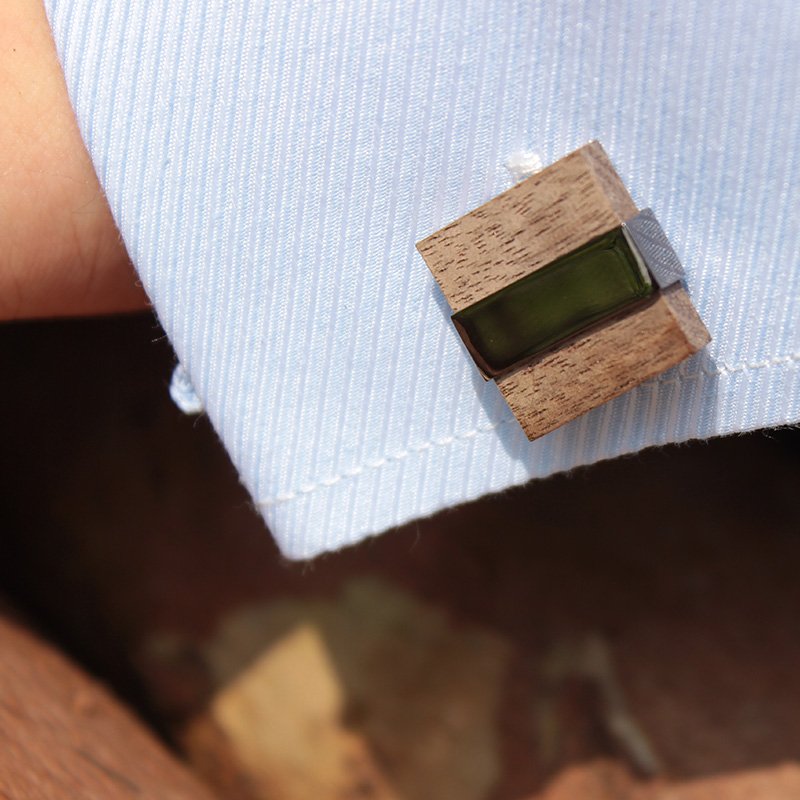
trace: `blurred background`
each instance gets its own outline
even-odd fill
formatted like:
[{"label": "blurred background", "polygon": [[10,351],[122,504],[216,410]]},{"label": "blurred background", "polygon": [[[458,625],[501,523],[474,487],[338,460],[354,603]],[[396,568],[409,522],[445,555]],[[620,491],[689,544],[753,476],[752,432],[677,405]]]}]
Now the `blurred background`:
[{"label": "blurred background", "polygon": [[[96,677],[222,798],[283,800],[369,798],[408,800],[552,800],[563,798],[799,798],[800,778],[800,433],[782,430],[654,450],[561,475],[454,509],[307,564],[281,559],[206,418],[181,415],[168,398],[174,355],[152,315],[114,319],[6,325],[0,328],[1,418],[0,599],[32,628]],[[0,680],[0,705],[14,687]]]}]

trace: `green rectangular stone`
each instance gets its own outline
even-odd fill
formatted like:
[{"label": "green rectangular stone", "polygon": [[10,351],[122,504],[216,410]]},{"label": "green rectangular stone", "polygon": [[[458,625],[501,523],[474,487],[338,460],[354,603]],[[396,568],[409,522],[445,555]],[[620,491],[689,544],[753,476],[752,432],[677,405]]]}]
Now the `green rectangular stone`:
[{"label": "green rectangular stone", "polygon": [[477,364],[487,377],[496,377],[524,361],[552,348],[594,325],[650,298],[657,291],[646,267],[627,239],[624,230],[620,227],[595,239],[578,249],[453,315],[452,319]]}]

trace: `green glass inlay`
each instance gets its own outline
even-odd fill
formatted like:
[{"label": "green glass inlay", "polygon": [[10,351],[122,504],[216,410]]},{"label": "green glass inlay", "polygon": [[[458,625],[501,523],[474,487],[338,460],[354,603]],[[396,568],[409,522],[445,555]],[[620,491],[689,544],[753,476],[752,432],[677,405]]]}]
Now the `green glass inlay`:
[{"label": "green glass inlay", "polygon": [[598,322],[650,297],[656,291],[647,269],[634,253],[622,229],[617,228],[578,249],[453,315],[453,321],[481,369],[492,378],[519,363],[552,347]]}]

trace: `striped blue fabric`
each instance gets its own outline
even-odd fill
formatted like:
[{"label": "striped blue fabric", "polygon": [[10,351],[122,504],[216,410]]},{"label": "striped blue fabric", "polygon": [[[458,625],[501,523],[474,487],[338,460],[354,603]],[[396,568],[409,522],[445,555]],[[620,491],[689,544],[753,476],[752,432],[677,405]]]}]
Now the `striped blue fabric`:
[{"label": "striped blue fabric", "polygon": [[[800,156],[800,8],[795,0],[573,0],[430,0],[264,3],[248,0],[45,0],[78,122],[126,244],[184,368],[285,555],[311,557],[453,504],[552,473],[656,444],[796,422],[800,417]],[[413,246],[418,240],[511,185],[506,163],[521,150],[547,164],[592,138],[601,139],[640,207],[652,206],[686,265],[688,290],[715,339],[705,353],[535,443],[528,443],[495,388],[478,376],[448,320],[448,307]]]}]

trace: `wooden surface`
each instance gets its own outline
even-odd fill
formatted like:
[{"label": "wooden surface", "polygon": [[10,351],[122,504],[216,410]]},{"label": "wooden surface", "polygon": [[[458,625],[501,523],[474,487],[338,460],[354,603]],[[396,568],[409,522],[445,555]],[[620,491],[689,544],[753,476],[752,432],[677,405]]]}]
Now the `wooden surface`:
[{"label": "wooden surface", "polygon": [[800,796],[800,767],[796,764],[786,763],[763,769],[686,781],[646,783],[610,760],[598,760],[568,769],[543,792],[529,800],[797,800]]},{"label": "wooden surface", "polygon": [[52,648],[19,624],[2,615],[0,619],[0,799],[5,800],[33,800],[55,798],[80,798],[84,800],[122,800],[126,798],[148,798],[168,800],[213,800],[210,792],[167,752],[161,744],[114,698]]},{"label": "wooden surface", "polygon": [[[591,142],[418,243],[418,248],[455,313],[583,245],[590,239],[613,229],[637,213],[636,206],[599,143]],[[529,439],[537,438],[684,360],[701,348],[711,339],[680,283],[657,296],[654,301],[614,321],[603,323],[496,380],[498,385]]]},{"label": "wooden surface", "polygon": [[535,439],[625,392],[679,363],[699,350],[709,341],[709,337],[686,292],[678,283],[659,293],[653,303],[580,335],[565,346],[550,352],[514,371],[497,379],[497,384],[529,439]]},{"label": "wooden surface", "polygon": [[591,142],[523,181],[418,243],[417,247],[455,313],[584,245],[588,240],[614,229],[639,211],[597,141]]}]

